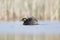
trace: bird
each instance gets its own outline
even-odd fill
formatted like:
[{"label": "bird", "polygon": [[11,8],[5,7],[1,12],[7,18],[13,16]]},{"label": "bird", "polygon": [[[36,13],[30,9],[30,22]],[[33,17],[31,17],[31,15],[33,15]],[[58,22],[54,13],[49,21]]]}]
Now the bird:
[{"label": "bird", "polygon": [[30,18],[22,18],[23,24],[24,25],[37,25],[38,24],[38,20],[37,19],[33,17],[28,17]]}]

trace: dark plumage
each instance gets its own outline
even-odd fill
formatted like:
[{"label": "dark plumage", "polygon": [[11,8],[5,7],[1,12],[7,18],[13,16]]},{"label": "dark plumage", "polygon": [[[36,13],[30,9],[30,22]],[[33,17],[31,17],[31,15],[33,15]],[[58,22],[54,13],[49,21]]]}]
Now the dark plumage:
[{"label": "dark plumage", "polygon": [[22,19],[23,23],[24,21],[23,25],[37,25],[38,24],[38,20],[32,17],[28,18],[27,19],[25,18]]}]

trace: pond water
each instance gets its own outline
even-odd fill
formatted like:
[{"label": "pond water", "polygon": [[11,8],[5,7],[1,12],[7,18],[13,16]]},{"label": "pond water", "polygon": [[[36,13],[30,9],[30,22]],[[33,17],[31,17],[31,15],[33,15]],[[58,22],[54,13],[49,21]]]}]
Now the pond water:
[{"label": "pond water", "polygon": [[38,25],[23,25],[23,22],[17,21],[13,22],[13,21],[6,22],[2,21],[0,23],[0,33],[22,33],[26,34],[24,33],[30,34],[34,34],[45,33],[49,33],[47,34],[52,33],[60,33],[60,22],[58,21],[51,21],[53,22],[45,21],[41,21],[37,22],[40,24]]}]

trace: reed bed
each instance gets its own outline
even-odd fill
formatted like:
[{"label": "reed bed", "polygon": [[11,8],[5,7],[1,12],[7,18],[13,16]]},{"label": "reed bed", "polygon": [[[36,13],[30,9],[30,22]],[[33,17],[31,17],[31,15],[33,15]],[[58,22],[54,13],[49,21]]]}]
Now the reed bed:
[{"label": "reed bed", "polygon": [[16,21],[22,19],[20,18],[26,17],[26,18],[31,16],[35,17],[40,20],[45,20],[43,21],[47,20],[52,21],[56,20],[60,21],[60,0],[0,0],[0,20],[3,21]]},{"label": "reed bed", "polygon": [[[20,18],[26,17],[27,18],[32,16],[37,18],[37,19],[45,21],[49,20],[50,21],[54,21],[55,20],[60,21],[60,0],[0,0],[0,21],[19,21],[22,19]],[[35,34],[37,35],[33,34],[0,34],[0,40],[60,40],[60,34]]]},{"label": "reed bed", "polygon": [[0,34],[0,40],[60,40],[60,34]]}]

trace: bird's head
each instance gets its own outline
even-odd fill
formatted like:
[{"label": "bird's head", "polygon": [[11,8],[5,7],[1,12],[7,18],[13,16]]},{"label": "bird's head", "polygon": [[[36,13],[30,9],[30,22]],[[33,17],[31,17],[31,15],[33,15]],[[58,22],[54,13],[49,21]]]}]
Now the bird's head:
[{"label": "bird's head", "polygon": [[26,21],[26,18],[22,18],[21,21]]}]

